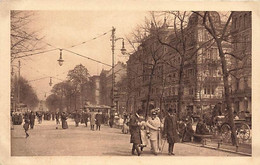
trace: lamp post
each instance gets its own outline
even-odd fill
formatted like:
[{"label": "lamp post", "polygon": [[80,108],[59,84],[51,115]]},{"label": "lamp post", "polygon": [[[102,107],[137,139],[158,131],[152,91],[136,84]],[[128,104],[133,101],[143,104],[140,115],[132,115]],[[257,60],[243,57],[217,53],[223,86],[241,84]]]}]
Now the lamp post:
[{"label": "lamp post", "polygon": [[115,82],[115,78],[114,67],[115,67],[114,63],[114,59],[115,43],[116,41],[122,39],[122,48],[120,49],[122,54],[124,55],[126,54],[126,50],[124,46],[124,38],[116,38],[115,34],[115,30],[116,30],[113,26],[112,29],[112,33],[111,37],[112,45],[112,101],[111,101],[112,103],[111,108],[114,108],[115,105],[113,104],[115,104],[114,101],[115,100],[114,95]]}]

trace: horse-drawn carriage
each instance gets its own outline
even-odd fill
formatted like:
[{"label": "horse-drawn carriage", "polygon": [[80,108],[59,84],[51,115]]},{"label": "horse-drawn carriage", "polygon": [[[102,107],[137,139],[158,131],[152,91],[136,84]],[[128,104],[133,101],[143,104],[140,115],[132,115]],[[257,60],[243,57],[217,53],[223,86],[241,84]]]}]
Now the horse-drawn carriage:
[{"label": "horse-drawn carriage", "polygon": [[[231,127],[228,120],[227,116],[217,116],[213,118],[211,116],[211,120],[209,123],[209,118],[205,117],[205,121],[211,132],[214,136],[219,137],[224,141],[222,142],[231,142]],[[249,139],[250,137],[250,127],[248,123],[247,123],[245,119],[234,119],[235,128],[237,137],[240,140],[245,141]]]}]

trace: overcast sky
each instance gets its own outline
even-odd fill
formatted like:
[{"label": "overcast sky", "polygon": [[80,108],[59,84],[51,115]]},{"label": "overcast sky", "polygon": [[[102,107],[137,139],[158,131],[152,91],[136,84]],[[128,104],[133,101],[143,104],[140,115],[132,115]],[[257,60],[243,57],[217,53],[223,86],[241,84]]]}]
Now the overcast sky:
[{"label": "overcast sky", "polygon": [[[139,24],[143,24],[145,17],[149,15],[149,12],[131,11],[72,11],[38,11],[31,24],[34,30],[39,30],[39,35],[44,37],[45,42],[59,48],[66,48],[77,53],[90,57],[108,64],[111,64],[112,59],[111,52],[111,30],[113,25],[116,29],[116,37],[124,37],[129,35],[135,28]],[[63,59],[65,60],[63,66],[59,66],[57,61],[59,57],[59,50],[54,51],[29,57],[23,58],[21,60],[21,75],[28,80],[33,80],[45,77],[54,77],[53,82],[54,84],[66,79],[67,72],[80,63],[87,67],[91,75],[98,75],[102,69],[111,69],[108,67],[70,53],[63,51]],[[37,92],[39,98],[44,99],[45,93],[50,94],[51,87],[49,85],[49,78],[36,81],[31,81],[30,83]],[[125,61],[128,59],[122,56],[119,49],[121,48],[121,42],[119,39],[116,43],[115,60],[118,61]],[[109,33],[94,40],[91,39],[105,33],[105,31]],[[73,45],[77,45],[85,41],[89,41],[74,48],[69,48]],[[54,48],[46,46],[46,50]]]}]

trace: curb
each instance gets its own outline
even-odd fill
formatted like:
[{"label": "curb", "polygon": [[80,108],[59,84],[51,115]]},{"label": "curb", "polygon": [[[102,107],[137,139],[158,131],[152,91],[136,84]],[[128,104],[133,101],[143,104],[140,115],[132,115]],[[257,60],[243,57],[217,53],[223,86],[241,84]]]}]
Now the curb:
[{"label": "curb", "polygon": [[181,143],[184,144],[193,146],[206,148],[216,150],[230,153],[237,154],[245,156],[252,156],[252,154],[250,154],[242,152],[236,152],[231,150],[219,148],[214,147],[206,145],[202,146],[204,145],[198,145],[190,143]]}]

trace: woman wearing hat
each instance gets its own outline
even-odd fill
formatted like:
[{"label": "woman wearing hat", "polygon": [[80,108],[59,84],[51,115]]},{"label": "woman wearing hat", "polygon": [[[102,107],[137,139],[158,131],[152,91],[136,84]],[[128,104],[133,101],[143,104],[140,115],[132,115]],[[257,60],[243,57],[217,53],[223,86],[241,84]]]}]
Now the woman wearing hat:
[{"label": "woman wearing hat", "polygon": [[175,142],[179,142],[179,136],[177,130],[177,118],[174,112],[173,113],[173,109],[170,108],[168,111],[168,115],[165,117],[164,126],[164,134],[165,132],[167,139],[168,144],[169,142],[168,155],[176,155],[173,152]]},{"label": "woman wearing hat", "polygon": [[150,135],[150,140],[152,152],[156,155],[157,155],[159,151],[160,141],[160,137],[159,137],[160,135],[159,130],[160,132],[161,123],[159,117],[157,115],[157,111],[155,110],[150,111],[152,112],[151,119],[150,117],[147,121],[147,124],[146,124],[149,129]]},{"label": "woman wearing hat", "polygon": [[142,144],[140,128],[141,123],[139,121],[140,116],[141,112],[141,110],[138,110],[136,113],[131,116],[129,123],[130,132],[131,136],[130,139],[130,143],[133,143],[132,150],[132,155],[134,155],[136,150],[138,156],[140,156],[141,152],[139,148],[140,144]]}]

